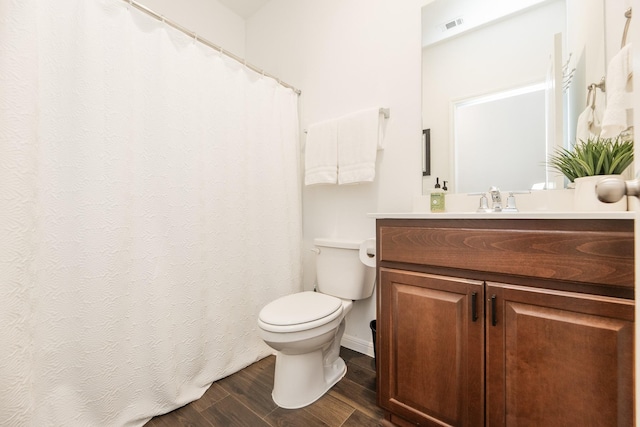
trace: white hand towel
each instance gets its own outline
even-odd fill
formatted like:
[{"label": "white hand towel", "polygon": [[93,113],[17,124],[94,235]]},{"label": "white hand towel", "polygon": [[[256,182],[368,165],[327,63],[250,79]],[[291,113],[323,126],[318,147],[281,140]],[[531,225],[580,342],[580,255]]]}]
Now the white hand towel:
[{"label": "white hand towel", "polygon": [[337,120],[330,120],[311,125],[307,131],[305,153],[305,185],[322,184],[335,184],[337,181]]},{"label": "white hand towel", "polygon": [[589,105],[580,115],[577,120],[576,133],[576,142],[587,142],[591,138],[598,136],[600,134],[601,130],[600,112],[598,108],[593,108]]},{"label": "white hand towel", "polygon": [[631,107],[630,100],[632,65],[631,42],[622,48],[614,57],[609,64],[607,71],[606,82],[607,103],[602,120],[602,130],[600,136],[604,138],[612,138],[617,136],[629,127],[627,117],[627,109]]},{"label": "white hand towel", "polygon": [[378,107],[357,112],[338,119],[338,184],[350,184],[364,182],[372,182],[375,177],[375,170],[377,151],[382,145],[381,122],[380,118],[381,114]]}]

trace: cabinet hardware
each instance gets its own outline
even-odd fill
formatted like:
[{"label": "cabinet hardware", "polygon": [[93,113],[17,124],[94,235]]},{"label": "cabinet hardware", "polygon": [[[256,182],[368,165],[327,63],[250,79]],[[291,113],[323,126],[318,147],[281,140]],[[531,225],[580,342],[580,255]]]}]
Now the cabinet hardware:
[{"label": "cabinet hardware", "polygon": [[472,315],[472,321],[475,322],[478,320],[477,300],[477,292],[473,292],[471,295]]},{"label": "cabinet hardware", "polygon": [[497,308],[496,304],[497,304],[496,296],[495,294],[491,296],[491,320],[492,326],[496,326],[497,324]]}]

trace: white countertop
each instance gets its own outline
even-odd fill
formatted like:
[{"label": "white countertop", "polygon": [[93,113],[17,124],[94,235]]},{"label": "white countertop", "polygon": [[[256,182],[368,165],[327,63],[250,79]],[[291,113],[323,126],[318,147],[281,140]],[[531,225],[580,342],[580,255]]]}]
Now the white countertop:
[{"label": "white countertop", "polygon": [[439,213],[423,212],[371,213],[367,214],[368,217],[379,219],[627,219],[625,220],[634,219],[636,213],[628,211],[609,211],[587,212],[570,211],[568,212],[554,212],[541,211],[537,212],[511,212],[489,213],[463,212],[449,212]]}]

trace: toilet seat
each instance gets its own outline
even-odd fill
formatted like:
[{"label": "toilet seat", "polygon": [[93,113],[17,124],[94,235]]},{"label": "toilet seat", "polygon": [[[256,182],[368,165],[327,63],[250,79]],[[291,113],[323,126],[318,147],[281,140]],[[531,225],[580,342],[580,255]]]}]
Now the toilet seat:
[{"label": "toilet seat", "polygon": [[268,304],[262,309],[259,315],[259,326],[266,331],[283,333],[300,331],[314,328],[328,323],[340,316],[343,311],[343,305],[340,299],[329,295],[308,291],[289,295],[279,298]]}]

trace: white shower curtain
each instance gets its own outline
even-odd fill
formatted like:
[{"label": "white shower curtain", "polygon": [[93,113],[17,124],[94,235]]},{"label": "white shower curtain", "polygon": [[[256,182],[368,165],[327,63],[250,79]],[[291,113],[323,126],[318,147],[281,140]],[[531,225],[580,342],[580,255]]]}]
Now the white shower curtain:
[{"label": "white shower curtain", "polygon": [[270,351],[258,336],[257,313],[271,299],[298,290],[301,276],[301,229],[297,94],[117,0],[0,0],[0,426],[134,426],[200,397],[209,384],[267,355]]}]

